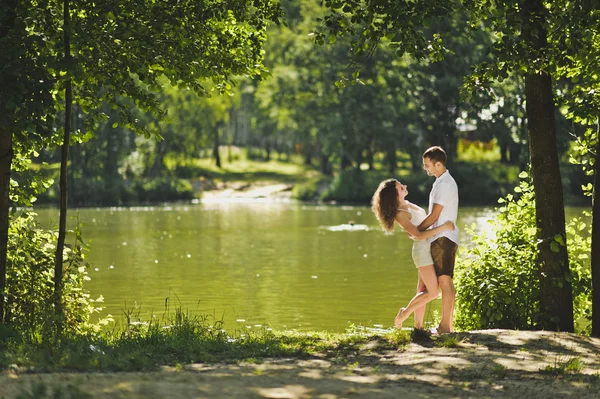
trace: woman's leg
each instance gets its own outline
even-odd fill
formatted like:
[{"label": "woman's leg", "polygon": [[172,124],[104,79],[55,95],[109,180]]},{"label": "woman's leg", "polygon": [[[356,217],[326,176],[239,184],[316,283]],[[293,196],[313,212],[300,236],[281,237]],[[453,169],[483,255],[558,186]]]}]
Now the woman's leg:
[{"label": "woman's leg", "polygon": [[[426,309],[425,305],[418,308],[414,310],[414,327],[419,329],[423,329],[424,318]],[[424,282],[421,276],[420,269],[419,269],[419,275],[417,289],[416,293],[418,294],[426,291],[426,287]]]},{"label": "woman's leg", "polygon": [[429,302],[438,297],[438,280],[433,265],[428,265],[419,268],[419,275],[421,280],[422,278],[426,290],[418,293],[410,301],[406,308],[401,308],[394,321],[395,326],[400,329],[404,320],[406,320],[415,310],[425,306]]}]

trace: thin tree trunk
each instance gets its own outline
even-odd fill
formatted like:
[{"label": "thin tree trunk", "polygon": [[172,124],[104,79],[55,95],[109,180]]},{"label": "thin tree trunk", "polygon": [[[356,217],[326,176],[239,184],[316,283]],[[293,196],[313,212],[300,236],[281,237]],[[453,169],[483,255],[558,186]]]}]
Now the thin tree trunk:
[{"label": "thin tree trunk", "polygon": [[215,163],[218,168],[221,168],[221,161],[219,151],[219,134],[220,126],[216,126],[214,129],[214,141],[213,152],[213,156],[215,160]]},{"label": "thin tree trunk", "polygon": [[368,165],[368,169],[372,171],[373,169],[374,171],[374,152],[371,144],[367,149],[366,162],[367,160]]},{"label": "thin tree trunk", "polygon": [[70,68],[69,64],[71,60],[70,47],[70,27],[69,0],[64,0],[63,4],[64,12],[64,48],[67,70],[65,88],[65,108],[64,135],[61,153],[60,184],[60,209],[58,239],[57,244],[54,283],[54,301],[57,332],[59,336],[62,332],[63,322],[62,292],[63,276],[63,255],[66,232],[66,228],[68,188],[67,179],[68,152],[71,132],[72,106],[72,95],[71,78],[69,70]]},{"label": "thin tree trunk", "polygon": [[156,152],[156,156],[150,169],[148,175],[151,179],[159,176],[163,168],[165,155],[166,151],[165,144],[164,140],[162,140],[157,142],[155,152]]},{"label": "thin tree trunk", "polygon": [[599,118],[597,129],[597,138],[595,158],[594,169],[595,172],[592,199],[592,232],[591,255],[592,298],[592,330],[591,335],[595,337],[600,337],[600,204],[598,196],[598,191],[600,188],[600,120]]},{"label": "thin tree trunk", "polygon": [[501,158],[500,162],[503,164],[508,164],[509,162],[509,141],[505,141],[501,143],[499,143],[499,145]]},{"label": "thin tree trunk", "polygon": [[387,170],[390,175],[394,175],[397,167],[397,158],[396,149],[395,145],[389,145],[386,150],[385,162],[387,166]]},{"label": "thin tree trunk", "polygon": [[7,260],[8,244],[8,234],[10,214],[10,206],[9,193],[11,174],[11,165],[13,156],[12,143],[12,134],[8,128],[8,124],[3,123],[0,127],[0,324],[8,320],[5,319],[6,307],[5,299],[6,287]]},{"label": "thin tree trunk", "polygon": [[[541,327],[550,330],[571,332],[574,330],[572,289],[569,277],[570,274],[566,241],[563,193],[556,142],[554,107],[551,76],[543,72],[530,72],[525,77],[526,105],[530,143],[531,167],[535,193],[535,203],[539,248]],[[522,36],[531,49],[542,51],[547,45],[546,32],[543,24],[544,6],[540,0],[526,0],[523,5],[524,27]]]},{"label": "thin tree trunk", "polygon": [[[14,122],[15,110],[13,106],[7,106],[8,104],[0,102],[0,323],[6,322],[6,301],[5,296],[7,287],[6,286],[8,240],[8,233],[10,214],[10,201],[9,197],[11,173],[11,167],[13,156],[13,150],[12,146],[13,142],[12,129]],[[4,11],[0,17],[0,37],[5,38],[10,36],[16,29],[15,24],[17,16],[15,12],[19,3],[14,0],[3,0],[4,6],[2,7]],[[13,56],[15,53],[9,49],[5,49],[0,64],[4,64],[4,69],[0,69],[0,81],[7,79],[14,79],[14,70],[8,62],[8,66],[4,63],[12,60],[6,58]],[[21,45],[16,41],[12,41],[17,46]]]}]

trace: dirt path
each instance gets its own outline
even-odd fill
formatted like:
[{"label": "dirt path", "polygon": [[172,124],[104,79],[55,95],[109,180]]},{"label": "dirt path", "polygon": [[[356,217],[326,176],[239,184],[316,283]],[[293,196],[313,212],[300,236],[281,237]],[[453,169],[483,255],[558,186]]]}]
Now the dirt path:
[{"label": "dirt path", "polygon": [[[426,340],[411,344],[402,350],[381,349],[376,340],[356,349],[355,354],[342,358],[332,358],[325,354],[308,359],[270,359],[260,363],[218,364],[192,364],[177,368],[167,367],[158,372],[136,373],[91,373],[29,374],[19,375],[7,373],[0,376],[0,398],[72,398],[316,398],[327,399],[350,398],[521,398],[525,399],[548,398],[600,398],[600,340],[563,333],[491,330],[457,334],[450,339]],[[35,384],[48,390],[45,396],[34,392]],[[449,347],[439,347],[442,341]],[[51,396],[58,391],[60,396]]]}]

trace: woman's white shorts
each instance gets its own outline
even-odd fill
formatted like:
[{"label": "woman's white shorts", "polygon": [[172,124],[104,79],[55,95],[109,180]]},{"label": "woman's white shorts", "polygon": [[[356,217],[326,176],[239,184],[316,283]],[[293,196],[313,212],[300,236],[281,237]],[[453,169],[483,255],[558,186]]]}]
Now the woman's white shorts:
[{"label": "woman's white shorts", "polygon": [[414,240],[412,250],[412,255],[414,263],[417,268],[429,265],[433,265],[433,260],[431,255],[430,244],[425,240]]}]

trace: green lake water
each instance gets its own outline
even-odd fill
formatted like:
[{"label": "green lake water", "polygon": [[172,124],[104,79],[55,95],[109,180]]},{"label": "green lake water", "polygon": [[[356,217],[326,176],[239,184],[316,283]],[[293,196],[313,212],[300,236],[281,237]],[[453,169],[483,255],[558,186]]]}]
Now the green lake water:
[{"label": "green lake water", "polygon": [[[69,209],[69,225],[73,225],[77,217],[83,224],[84,239],[91,242],[88,289],[94,298],[103,295],[105,308],[101,316],[110,314],[119,319],[125,310],[135,310],[143,319],[179,307],[192,313],[207,315],[224,321],[226,329],[241,329],[265,326],[280,329],[343,331],[350,323],[387,328],[392,326],[398,308],[406,305],[416,291],[417,272],[411,260],[411,240],[400,229],[389,235],[383,233],[369,208],[360,206],[332,206],[254,200],[249,202],[229,202],[126,208]],[[471,239],[464,231],[464,226],[476,223],[478,231],[488,228],[487,220],[494,215],[493,208],[466,207],[459,210],[460,245],[468,245]],[[58,218],[58,211],[54,209],[36,210],[49,228]],[[438,298],[428,306],[426,320],[432,321],[442,302]]]}]

